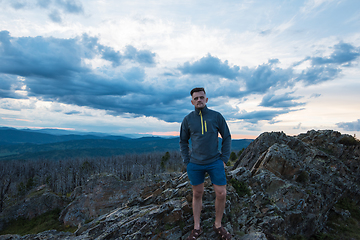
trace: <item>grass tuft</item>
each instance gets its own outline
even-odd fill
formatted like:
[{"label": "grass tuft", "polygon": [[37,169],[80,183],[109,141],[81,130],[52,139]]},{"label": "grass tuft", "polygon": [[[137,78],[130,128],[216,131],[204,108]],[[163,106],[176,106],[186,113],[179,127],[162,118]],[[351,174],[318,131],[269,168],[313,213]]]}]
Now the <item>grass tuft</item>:
[{"label": "grass tuft", "polygon": [[312,237],[311,240],[338,240],[336,239],[347,240],[360,239],[360,208],[358,204],[356,204],[351,198],[345,197],[338,201],[335,206],[337,208],[349,211],[351,215],[349,218],[345,218],[339,214],[333,212],[329,216],[327,224],[327,228],[329,229],[329,232],[323,233],[319,233]]},{"label": "grass tuft", "polygon": [[20,234],[18,235],[35,234],[49,230],[54,230],[70,232],[75,232],[77,228],[75,227],[64,226],[58,219],[61,211],[59,208],[54,210],[50,211],[36,217],[32,219],[19,218],[15,220],[13,220],[6,224],[6,226],[4,230],[0,232],[0,235],[9,234]]}]

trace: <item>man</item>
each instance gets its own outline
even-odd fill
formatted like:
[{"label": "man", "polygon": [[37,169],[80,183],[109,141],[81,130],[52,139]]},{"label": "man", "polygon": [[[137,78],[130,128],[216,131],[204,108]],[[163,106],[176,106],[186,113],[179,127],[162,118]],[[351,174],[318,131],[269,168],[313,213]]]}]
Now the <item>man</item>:
[{"label": "man", "polygon": [[[216,196],[215,205],[215,222],[213,228],[218,235],[223,239],[231,239],[231,235],[222,227],[221,223],[226,201],[226,183],[225,166],[230,156],[231,140],[230,132],[224,117],[218,112],[208,109],[206,105],[208,101],[204,88],[193,88],[190,93],[192,98],[191,103],[195,106],[195,110],[188,114],[183,120],[180,131],[180,148],[184,163],[187,167],[187,172],[193,191],[193,198],[192,203],[194,223],[194,228],[187,239],[191,240],[196,239],[203,233],[200,224],[200,217],[202,206],[202,199],[204,188],[205,173],[207,172],[210,176]],[[221,153],[218,149],[218,136],[219,132],[222,138],[222,142]],[[192,144],[191,154],[190,155],[189,142],[190,137]]]}]

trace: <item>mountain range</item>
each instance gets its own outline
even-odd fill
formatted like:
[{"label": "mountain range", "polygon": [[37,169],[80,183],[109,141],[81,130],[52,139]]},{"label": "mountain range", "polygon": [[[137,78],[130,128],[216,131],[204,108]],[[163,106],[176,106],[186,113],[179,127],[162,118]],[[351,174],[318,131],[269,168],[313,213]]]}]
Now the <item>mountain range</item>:
[{"label": "mountain range", "polygon": [[[165,138],[152,136],[148,137],[132,138],[124,136],[108,135],[100,133],[84,133],[53,129],[38,130],[20,129],[0,127],[0,160],[34,160],[41,159],[56,160],[72,158],[89,157],[108,157],[118,155],[157,152],[175,151],[179,150],[179,137]],[[239,151],[249,145],[254,140],[248,139],[241,139],[239,140],[232,140],[232,151]],[[222,142],[220,137],[219,142]]]}]

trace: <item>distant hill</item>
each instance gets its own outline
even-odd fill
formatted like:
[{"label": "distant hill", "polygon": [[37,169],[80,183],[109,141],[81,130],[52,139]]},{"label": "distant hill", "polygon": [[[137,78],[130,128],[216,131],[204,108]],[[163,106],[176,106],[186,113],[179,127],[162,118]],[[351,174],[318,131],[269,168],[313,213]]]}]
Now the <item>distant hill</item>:
[{"label": "distant hill", "polygon": [[[157,152],[174,151],[179,150],[179,138],[144,137],[134,139],[121,136],[115,136],[107,135],[103,136],[87,135],[77,135],[73,134],[67,135],[56,135],[26,130],[21,130],[9,128],[0,128],[0,160],[15,160],[13,159],[30,160],[44,159],[55,160],[70,158],[93,157],[107,157],[117,155]],[[240,140],[232,140],[232,151],[236,152],[248,146],[252,140],[246,139]]]},{"label": "distant hill", "polygon": [[[49,130],[42,132],[39,130],[30,130],[28,129],[20,130],[13,128],[0,127],[0,145],[9,144],[30,143],[39,144],[43,144],[60,142],[76,140],[95,139],[110,139],[114,140],[121,139],[131,139],[123,136],[103,135],[103,136],[88,134],[64,134],[67,132],[63,130]],[[54,134],[46,133],[44,132],[52,132]]]}]

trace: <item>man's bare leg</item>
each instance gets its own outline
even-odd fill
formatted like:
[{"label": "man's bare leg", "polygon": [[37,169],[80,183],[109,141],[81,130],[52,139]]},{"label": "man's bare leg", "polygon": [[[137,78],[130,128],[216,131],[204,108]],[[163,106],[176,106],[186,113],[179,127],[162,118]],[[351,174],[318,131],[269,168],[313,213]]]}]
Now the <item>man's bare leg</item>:
[{"label": "man's bare leg", "polygon": [[213,184],[214,190],[216,195],[215,206],[215,213],[216,211],[215,218],[215,227],[217,228],[221,227],[221,223],[225,207],[226,201],[226,185],[217,185]]},{"label": "man's bare leg", "polygon": [[202,198],[204,190],[204,183],[198,185],[192,186],[193,192],[193,198],[192,203],[194,222],[194,229],[200,229],[200,216],[202,208]]}]

